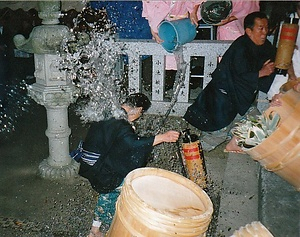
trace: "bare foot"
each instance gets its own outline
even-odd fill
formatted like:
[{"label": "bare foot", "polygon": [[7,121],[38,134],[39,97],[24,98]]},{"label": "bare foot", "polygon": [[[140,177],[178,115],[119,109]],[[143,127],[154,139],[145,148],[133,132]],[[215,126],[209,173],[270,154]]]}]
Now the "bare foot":
[{"label": "bare foot", "polygon": [[89,235],[86,237],[105,237],[105,235],[101,232],[100,231],[98,227],[95,227],[93,226],[90,231]]},{"label": "bare foot", "polygon": [[237,145],[237,137],[234,136],[229,142],[226,146],[224,152],[240,153],[244,154],[245,153],[240,146]]}]

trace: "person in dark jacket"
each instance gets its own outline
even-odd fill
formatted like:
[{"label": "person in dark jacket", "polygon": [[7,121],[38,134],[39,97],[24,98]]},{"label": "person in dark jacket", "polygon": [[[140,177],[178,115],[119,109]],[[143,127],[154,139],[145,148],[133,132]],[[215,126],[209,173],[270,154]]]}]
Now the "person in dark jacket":
[{"label": "person in dark jacket", "polygon": [[212,74],[212,79],[204,89],[198,96],[195,101],[187,110],[183,118],[192,125],[203,131],[216,131],[222,129],[231,124],[237,115],[245,115],[255,100],[259,90],[266,93],[273,81],[275,75],[274,70],[274,61],[276,50],[267,39],[268,27],[268,20],[265,14],[261,12],[254,12],[247,15],[244,20],[244,24],[245,34],[234,41],[225,53],[216,69]]},{"label": "person in dark jacket", "polygon": [[[151,103],[147,97],[141,93],[135,93],[128,96],[122,106],[125,115],[124,119],[119,119],[113,118],[104,121],[94,122],[90,127],[84,142],[80,144],[78,149],[72,152],[71,155],[74,159],[80,162],[80,167],[79,174],[86,172],[89,180],[95,190],[99,192],[98,202],[95,211],[95,215],[89,237],[95,237],[104,236],[99,227],[107,229],[111,223],[115,210],[115,204],[120,192],[122,181],[129,172],[137,168],[145,167],[148,161],[149,156],[154,146],[164,142],[176,142],[179,137],[179,132],[175,131],[169,131],[165,133],[154,136],[146,137],[142,137],[137,135],[134,130],[131,123],[137,119],[150,107]],[[92,167],[96,169],[95,173],[97,177],[90,175]],[[99,176],[103,183],[96,183]],[[107,183],[103,182],[108,179]]]}]

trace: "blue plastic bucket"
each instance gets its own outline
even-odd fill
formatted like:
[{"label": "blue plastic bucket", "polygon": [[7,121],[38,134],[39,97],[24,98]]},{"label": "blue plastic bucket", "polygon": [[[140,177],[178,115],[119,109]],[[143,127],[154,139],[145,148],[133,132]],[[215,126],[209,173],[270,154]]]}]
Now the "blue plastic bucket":
[{"label": "blue plastic bucket", "polygon": [[191,20],[188,18],[184,18],[186,19],[182,19],[171,21],[164,21],[159,25],[158,32],[159,37],[164,41],[161,44],[166,51],[171,53],[175,51],[178,47],[192,41],[196,36],[197,32],[196,31],[196,25],[192,24]]}]

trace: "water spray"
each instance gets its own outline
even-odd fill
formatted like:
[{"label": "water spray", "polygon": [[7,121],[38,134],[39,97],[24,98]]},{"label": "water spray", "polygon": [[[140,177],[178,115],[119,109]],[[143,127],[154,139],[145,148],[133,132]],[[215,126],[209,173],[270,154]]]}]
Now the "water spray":
[{"label": "water spray", "polygon": [[[190,134],[190,129],[187,129],[180,132],[183,137],[183,142],[181,146],[177,140],[176,144],[177,148],[176,155],[178,159],[182,166],[182,174],[200,186],[201,188],[206,189],[207,187],[206,180],[207,182],[207,175],[203,151],[201,143],[198,137],[194,134]],[[185,74],[188,63],[185,62],[183,58],[182,50],[176,53],[177,68],[178,68],[175,79],[174,88],[175,88],[174,93],[172,97],[170,105],[167,111],[162,120],[160,128],[164,125],[168,117],[176,102],[181,88],[183,87],[184,83]]]},{"label": "water spray", "polygon": [[170,105],[166,113],[163,118],[162,123],[161,121],[161,126],[163,126],[165,122],[173,108],[177,101],[180,90],[183,86],[184,84],[185,74],[188,63],[185,62],[183,58],[183,55],[181,47],[179,50],[180,51],[175,54],[175,58],[177,63],[177,67],[178,69],[176,73],[174,85],[175,90],[171,99]]}]

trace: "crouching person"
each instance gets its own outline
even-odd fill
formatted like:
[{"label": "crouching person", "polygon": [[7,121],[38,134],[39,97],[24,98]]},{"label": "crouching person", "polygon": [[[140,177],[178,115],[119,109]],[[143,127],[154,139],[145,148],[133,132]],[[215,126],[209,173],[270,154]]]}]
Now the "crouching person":
[{"label": "crouching person", "polygon": [[169,131],[165,133],[154,136],[146,137],[142,137],[137,135],[134,130],[131,123],[140,117],[151,105],[149,99],[143,93],[136,93],[128,96],[122,106],[124,114],[124,118],[112,118],[108,120],[95,122],[90,127],[84,142],[81,142],[76,150],[71,152],[71,156],[80,163],[80,167],[79,174],[89,180],[92,186],[99,194],[98,201],[95,210],[94,220],[88,237],[101,237],[105,235],[105,232],[109,227],[115,212],[115,204],[120,193],[122,184],[125,177],[129,172],[137,168],[146,167],[149,156],[154,146],[164,142],[176,142],[179,137],[179,132],[175,131]]}]

